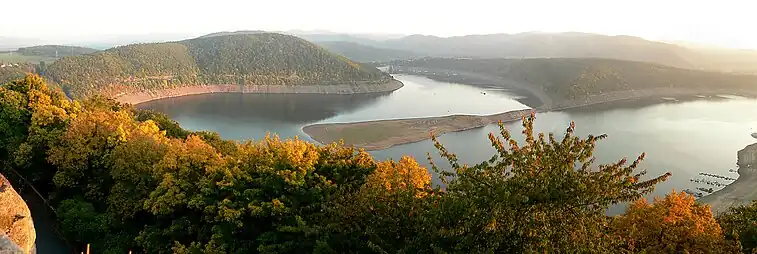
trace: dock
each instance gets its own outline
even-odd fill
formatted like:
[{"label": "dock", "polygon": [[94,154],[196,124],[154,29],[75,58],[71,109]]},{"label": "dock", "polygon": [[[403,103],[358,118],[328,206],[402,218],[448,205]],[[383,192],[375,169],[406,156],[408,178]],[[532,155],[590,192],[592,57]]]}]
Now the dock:
[{"label": "dock", "polygon": [[698,199],[698,202],[711,205],[714,214],[719,214],[727,211],[731,207],[748,204],[757,199],[757,143],[746,146],[746,147],[737,153],[738,159],[738,170],[739,177],[735,181],[723,188],[710,194]]}]

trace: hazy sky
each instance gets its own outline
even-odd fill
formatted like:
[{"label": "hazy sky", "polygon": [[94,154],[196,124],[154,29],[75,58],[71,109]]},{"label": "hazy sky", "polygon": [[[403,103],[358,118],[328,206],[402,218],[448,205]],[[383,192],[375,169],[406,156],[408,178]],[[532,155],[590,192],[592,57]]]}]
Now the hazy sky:
[{"label": "hazy sky", "polygon": [[174,33],[196,35],[225,30],[262,30],[319,29],[340,32],[423,34],[445,36],[490,33],[513,33],[531,31],[558,32],[570,31],[633,35],[655,40],[681,40],[732,47],[757,49],[757,19],[756,4],[749,1],[722,0],[714,1],[684,0],[636,0],[632,1],[594,0],[463,0],[389,0],[369,1],[347,0],[253,0],[239,1],[223,0],[203,1],[181,0],[36,0],[32,1],[3,1],[0,5],[3,15],[0,24],[0,37],[28,37],[70,41],[92,40],[108,34]]}]

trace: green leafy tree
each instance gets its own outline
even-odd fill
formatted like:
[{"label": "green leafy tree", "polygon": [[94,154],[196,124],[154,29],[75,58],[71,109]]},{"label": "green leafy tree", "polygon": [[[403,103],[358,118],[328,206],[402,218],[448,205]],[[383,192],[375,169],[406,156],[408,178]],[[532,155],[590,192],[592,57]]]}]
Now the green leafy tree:
[{"label": "green leafy tree", "polygon": [[727,239],[737,241],[741,244],[743,253],[757,253],[757,202],[752,202],[751,204],[733,207],[727,212],[718,216],[718,221]]}]

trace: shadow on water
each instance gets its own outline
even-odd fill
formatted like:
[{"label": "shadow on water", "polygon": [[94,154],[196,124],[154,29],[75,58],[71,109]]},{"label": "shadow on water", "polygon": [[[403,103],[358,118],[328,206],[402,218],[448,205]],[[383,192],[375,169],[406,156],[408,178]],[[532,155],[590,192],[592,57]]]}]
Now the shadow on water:
[{"label": "shadow on water", "polygon": [[184,114],[191,114],[195,116],[209,119],[226,118],[218,120],[247,119],[261,119],[291,124],[302,124],[315,122],[361,109],[374,103],[392,92],[387,93],[344,95],[303,94],[257,94],[221,93],[187,96],[154,101],[140,104],[136,107],[144,109],[150,109],[166,113],[171,116],[180,116]]}]

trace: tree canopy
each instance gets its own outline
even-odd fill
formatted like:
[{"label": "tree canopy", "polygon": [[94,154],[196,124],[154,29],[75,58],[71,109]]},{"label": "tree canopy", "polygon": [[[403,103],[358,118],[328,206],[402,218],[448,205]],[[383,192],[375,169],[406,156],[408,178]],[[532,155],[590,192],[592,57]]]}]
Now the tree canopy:
[{"label": "tree canopy", "polygon": [[[31,187],[43,194],[54,210],[60,230],[68,240],[80,246],[90,244],[97,253],[124,253],[130,250],[140,253],[508,253],[537,252],[602,253],[640,250],[629,248],[630,241],[639,246],[657,246],[659,236],[676,244],[708,239],[725,247],[709,250],[720,253],[735,246],[733,240],[725,240],[707,207],[694,204],[690,196],[675,194],[650,206],[640,201],[619,218],[604,215],[609,205],[640,200],[670,174],[648,177],[639,169],[643,154],[630,163],[623,158],[611,164],[594,165],[593,150],[603,136],[576,137],[572,123],[563,136],[533,132],[534,115],[524,118],[522,134],[526,141],[519,144],[502,124],[499,135],[489,134],[494,156],[476,165],[460,165],[457,156],[435,140],[436,149],[449,163],[449,167],[433,166],[441,177],[442,185],[432,187],[429,172],[409,156],[396,161],[377,161],[364,151],[338,144],[318,145],[297,139],[281,140],[275,137],[243,142],[223,140],[216,133],[187,131],[162,114],[139,110],[96,95],[83,101],[69,101],[60,90],[49,88],[40,77],[31,75],[0,87],[0,170],[19,188]],[[676,250],[698,252],[703,245],[677,245]],[[702,229],[700,234],[684,232],[690,228]]]}]

